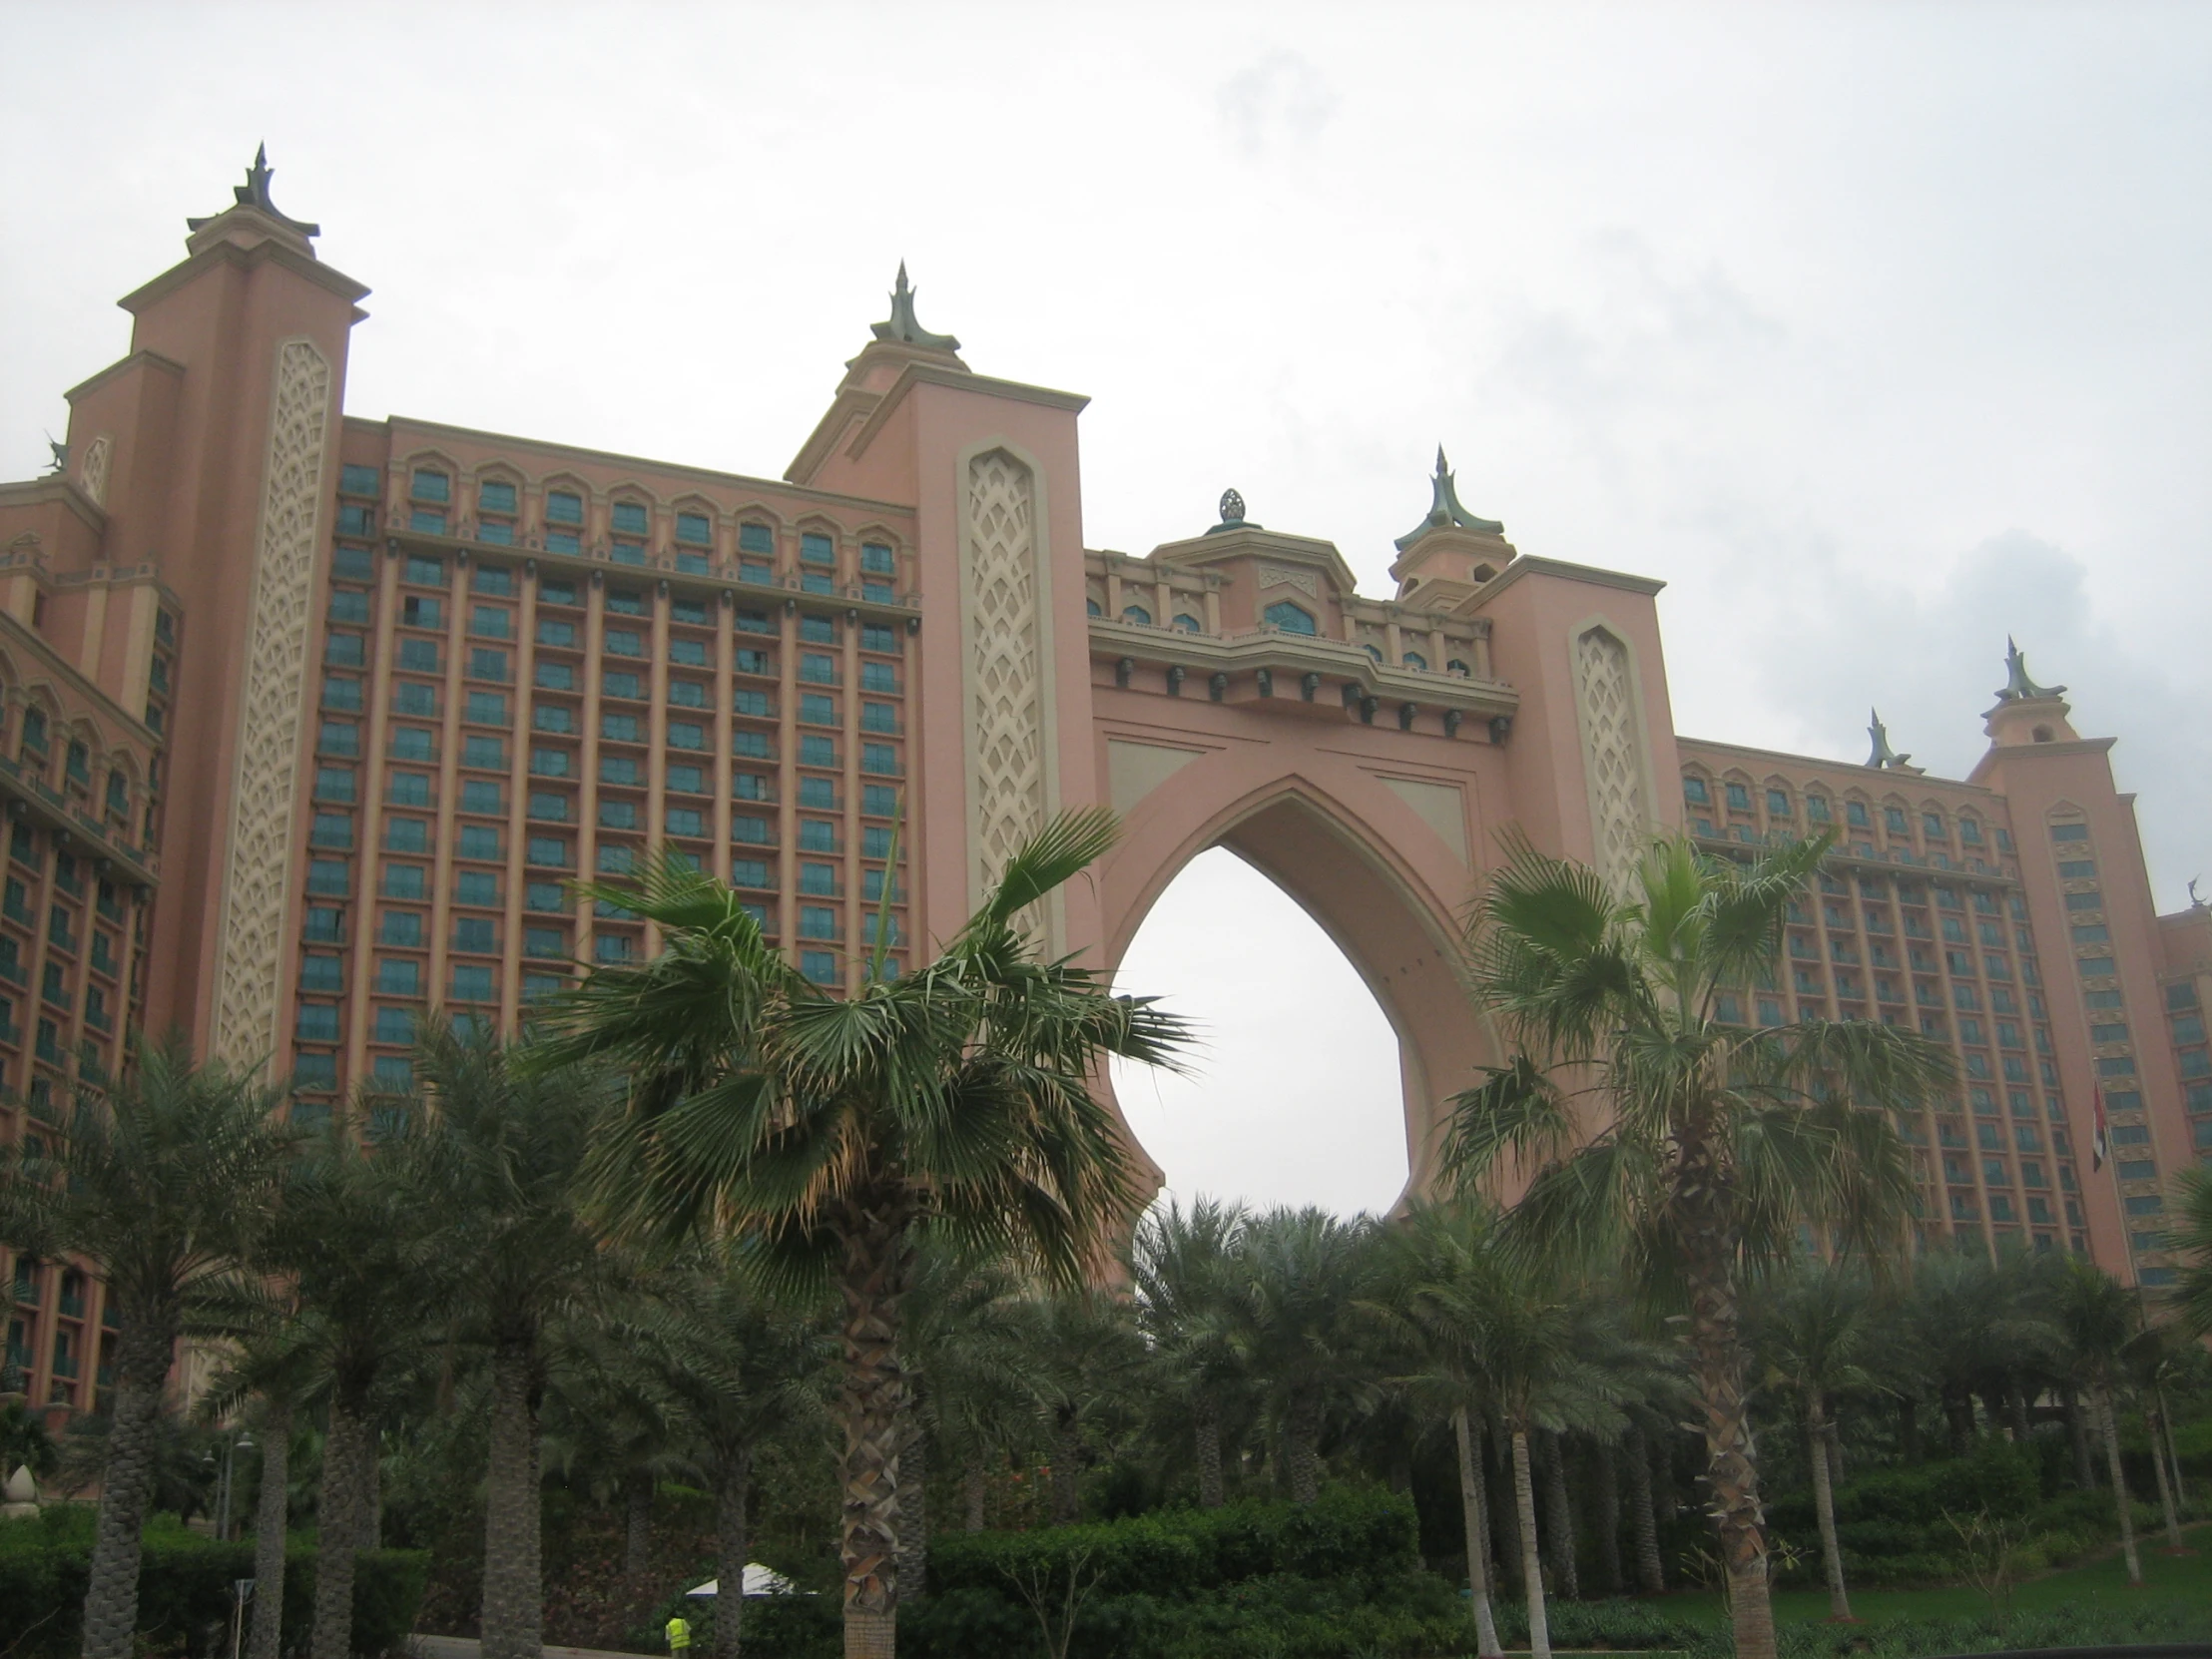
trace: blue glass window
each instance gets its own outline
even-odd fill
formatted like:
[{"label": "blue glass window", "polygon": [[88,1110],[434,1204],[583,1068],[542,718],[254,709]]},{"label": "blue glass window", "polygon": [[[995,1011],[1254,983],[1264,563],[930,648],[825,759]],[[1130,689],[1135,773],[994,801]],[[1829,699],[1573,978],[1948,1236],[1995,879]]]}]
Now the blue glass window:
[{"label": "blue glass window", "polygon": [[649,528],[649,510],[644,504],[631,501],[615,501],[611,508],[611,526],[614,531],[627,534],[644,534]]},{"label": "blue glass window", "polygon": [[487,1002],[497,1000],[494,985],[494,971],[489,965],[475,964],[454,964],[452,971],[451,993],[453,1000],[464,1002]]},{"label": "blue glass window", "polygon": [[417,467],[412,474],[410,495],[415,500],[443,503],[450,501],[450,476],[435,468]]},{"label": "blue glass window", "polygon": [[675,528],[675,539],[680,543],[697,546],[705,546],[711,543],[711,524],[708,515],[692,512],[680,512],[676,515]]},{"label": "blue glass window", "polygon": [[834,985],[838,980],[835,956],[833,952],[809,950],[801,952],[801,965],[803,974],[816,984]]},{"label": "blue glass window", "polygon": [[765,524],[750,522],[741,525],[739,533],[739,546],[742,552],[773,554],[775,547],[774,529]]},{"label": "blue glass window", "polygon": [[1128,623],[1143,625],[1150,625],[1153,619],[1151,613],[1144,607],[1133,604],[1125,607],[1122,613],[1122,620]]},{"label": "blue glass window", "polygon": [[549,492],[546,497],[545,516],[547,523],[579,525],[583,522],[583,504],[581,496],[573,492],[556,490]]},{"label": "blue glass window", "polygon": [[544,538],[546,550],[550,552],[573,554],[580,552],[580,539],[578,534],[571,530],[548,530]]},{"label": "blue glass window", "polygon": [[343,494],[373,497],[379,492],[379,473],[377,468],[365,465],[347,464],[341,468],[339,491]]},{"label": "blue glass window", "polygon": [[815,532],[802,533],[800,558],[805,564],[830,565],[834,563],[834,546],[831,538],[828,535]]},{"label": "blue glass window", "polygon": [[517,501],[517,487],[511,482],[487,480],[478,485],[478,507],[481,512],[510,514],[516,511]]},{"label": "blue glass window", "polygon": [[297,1007],[295,1034],[301,1039],[312,1041],[335,1041],[339,1034],[339,1010],[335,1004],[301,1002]]},{"label": "blue glass window", "polygon": [[1266,607],[1263,616],[1264,622],[1282,632],[1312,636],[1317,635],[1318,629],[1314,615],[1300,606],[1288,601],[1280,601]]}]

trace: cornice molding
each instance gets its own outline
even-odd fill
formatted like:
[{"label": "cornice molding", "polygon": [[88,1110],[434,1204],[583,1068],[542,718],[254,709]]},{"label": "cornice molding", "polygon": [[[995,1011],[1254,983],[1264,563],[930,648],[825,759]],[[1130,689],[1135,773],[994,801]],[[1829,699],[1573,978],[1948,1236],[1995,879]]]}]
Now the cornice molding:
[{"label": "cornice molding", "polygon": [[107,517],[104,509],[91,500],[74,478],[50,476],[30,480],[0,484],[0,507],[15,506],[30,507],[57,501],[68,507],[77,518],[96,534],[104,533]]},{"label": "cornice molding", "polygon": [[133,368],[141,366],[159,369],[181,378],[185,375],[187,366],[160,353],[141,348],[115,362],[64,393],[65,399],[72,403]]},{"label": "cornice molding", "polygon": [[1514,714],[1520,704],[1517,691],[1503,683],[1409,670],[1376,663],[1359,644],[1320,637],[1261,630],[1226,638],[1089,618],[1091,658],[1111,662],[1126,658],[1149,667],[1182,666],[1195,673],[1248,672],[1266,667],[1282,677],[1276,696],[1283,701],[1298,702],[1296,677],[1316,672],[1335,682],[1354,682],[1380,701],[1415,703],[1424,707],[1470,711],[1485,717]]},{"label": "cornice molding", "polygon": [[270,263],[354,304],[352,320],[359,321],[367,315],[356,304],[372,290],[366,285],[311,257],[270,239],[247,248],[225,240],[207,247],[117,301],[120,307],[135,315],[159,299],[194,280],[217,266],[226,265],[248,270]]},{"label": "cornice molding", "polygon": [[1654,596],[1667,585],[1663,580],[1585,566],[1535,555],[1521,554],[1474,594],[1468,605],[1477,608],[1487,604],[1497,595],[1517,582],[1532,576],[1547,576],[1560,580]]},{"label": "cornice molding", "polygon": [[908,363],[864,419],[844,451],[849,459],[859,460],[900,404],[917,385],[933,385],[1078,413],[1087,406],[1090,396],[984,376],[939,362],[917,360]]}]

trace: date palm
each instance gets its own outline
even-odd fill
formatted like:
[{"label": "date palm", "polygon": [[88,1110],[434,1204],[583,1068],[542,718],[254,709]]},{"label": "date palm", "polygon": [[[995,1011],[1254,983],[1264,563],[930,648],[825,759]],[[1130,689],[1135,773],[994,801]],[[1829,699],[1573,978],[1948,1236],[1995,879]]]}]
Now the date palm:
[{"label": "date palm", "polygon": [[2194,1338],[2212,1337],[2212,1171],[2201,1167],[2183,1172],[2176,1185],[2178,1223],[2169,1233],[2169,1247],[2184,1259],[2173,1299],[2182,1325]]},{"label": "date palm", "polygon": [[545,1390],[547,1330],[579,1300],[599,1267],[599,1250],[578,1209],[578,1181],[590,1134],[606,1095],[596,1067],[536,1068],[520,1064],[513,1049],[481,1030],[464,1034],[440,1022],[423,1032],[416,1070],[435,1112],[420,1143],[423,1191],[439,1219],[436,1246],[458,1271],[454,1332],[489,1351],[491,1403],[481,1624],[484,1659],[534,1659],[543,1644],[541,1410]]},{"label": "date palm", "polygon": [[1235,1275],[1239,1239],[1247,1219],[1243,1207],[1200,1196],[1187,1210],[1174,1199],[1149,1211],[1134,1236],[1132,1266],[1139,1322],[1151,1351],[1155,1380],[1187,1416],[1193,1436],[1201,1507],[1219,1507],[1225,1500],[1223,1454],[1224,1401],[1240,1395],[1246,1383],[1235,1331]]},{"label": "date palm", "polygon": [[1873,1381],[1865,1366],[1871,1343],[1869,1292],[1864,1276],[1850,1265],[1813,1262],[1775,1288],[1759,1306],[1755,1319],[1755,1342],[1769,1384],[1796,1395],[1803,1411],[1809,1467],[1832,1621],[1853,1619],[1836,1526],[1830,1449],[1837,1431],[1831,1408],[1837,1394],[1870,1386]]},{"label": "date palm", "polygon": [[673,1446],[715,1499],[718,1589],[713,1650],[718,1659],[737,1659],[740,1648],[744,1572],[749,1550],[749,1508],[755,1457],[767,1439],[824,1412],[823,1382],[833,1353],[823,1322],[775,1304],[727,1254],[709,1251],[653,1278],[637,1317],[616,1328],[677,1431]]},{"label": "date palm", "polygon": [[895,1651],[901,1302],[921,1222],[1018,1260],[1045,1283],[1076,1285],[1098,1268],[1139,1198],[1133,1155],[1091,1085],[1109,1056],[1166,1063],[1182,1043],[1182,1025],[1144,999],[1115,995],[1095,971],[1041,956],[1024,920],[1112,844],[1112,817],[1095,811],[1058,817],[1010,857],[978,909],[931,962],[900,978],[885,972],[882,919],[863,982],[847,996],[814,984],[765,939],[741,894],[675,861],[655,863],[638,880],[587,889],[659,926],[666,948],[651,962],[598,967],[550,1016],[547,1065],[605,1059],[630,1080],[628,1105],[595,1149],[595,1181],[606,1220],[620,1233],[665,1239],[705,1232],[749,1238],[792,1271],[828,1272],[843,1299],[840,1486],[845,1652],[873,1659]]},{"label": "date palm", "polygon": [[75,1255],[106,1280],[118,1323],[113,1339],[114,1398],[84,1613],[83,1659],[123,1659],[132,1651],[137,1617],[142,1525],[157,1452],[164,1389],[177,1340],[195,1303],[232,1281],[266,1219],[289,1138],[272,1116],[281,1093],[218,1065],[198,1065],[180,1037],[140,1048],[112,1087],[81,1086],[65,1125],[38,1126],[0,1156],[0,1238],[19,1251],[46,1257]]},{"label": "date palm", "polygon": [[1916,1109],[1950,1080],[1947,1056],[1918,1035],[1868,1022],[1810,1019],[1757,1029],[1722,1019],[1723,997],[1743,997],[1773,971],[1787,908],[1820,866],[1828,836],[1771,848],[1748,865],[1705,856],[1684,838],[1655,841],[1626,893],[1613,893],[1595,870],[1515,842],[1478,901],[1468,940],[1468,978],[1479,1007],[1502,1031],[1508,1058],[1453,1102],[1445,1164],[1464,1188],[1511,1173],[1529,1182],[1509,1225],[1533,1250],[1569,1250],[1685,1314],[1688,1355],[1707,1450],[1712,1504],[1740,1659],[1771,1659],[1775,1651],[1764,1518],[1750,1426],[1740,1299],[1747,1276],[1787,1255],[1803,1222],[1876,1254],[1896,1247],[1915,1198],[1907,1150],[1879,1108]]}]

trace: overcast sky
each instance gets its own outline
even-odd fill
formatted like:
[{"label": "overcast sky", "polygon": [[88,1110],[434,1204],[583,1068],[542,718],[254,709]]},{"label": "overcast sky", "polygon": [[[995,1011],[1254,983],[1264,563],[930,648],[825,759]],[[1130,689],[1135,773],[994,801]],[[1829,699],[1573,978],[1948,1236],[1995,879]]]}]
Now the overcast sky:
[{"label": "overcast sky", "polygon": [[[956,332],[978,370],[1083,391],[1088,542],[1137,552],[1203,527],[1229,484],[1267,525],[1332,539],[1375,593],[1441,440],[1470,509],[1501,519],[1522,551],[1658,575],[1678,727],[1687,733],[1860,761],[1870,703],[1916,760],[1952,776],[1972,765],[2009,631],[2041,680],[2068,683],[2082,732],[2115,735],[2121,787],[2136,790],[2161,905],[2212,859],[2205,553],[2212,443],[2212,8],[2185,5],[1474,6],[733,7],[33,5],[0,5],[10,76],[0,254],[0,476],[39,471],[67,389],[123,352],[128,320],[112,300],[180,258],[184,216],[220,210],[258,140],[268,140],[281,209],[322,224],[321,257],[374,287],[353,343],[347,409],[431,418],[778,477],[908,261],[926,326]],[[1263,880],[1220,851],[1191,866],[1139,939],[1129,974],[1207,1024],[1201,1080],[1124,1086],[1132,1117],[1177,1188],[1352,1208],[1387,1204],[1405,1172],[1392,1042],[1379,1012],[1320,932]]]}]

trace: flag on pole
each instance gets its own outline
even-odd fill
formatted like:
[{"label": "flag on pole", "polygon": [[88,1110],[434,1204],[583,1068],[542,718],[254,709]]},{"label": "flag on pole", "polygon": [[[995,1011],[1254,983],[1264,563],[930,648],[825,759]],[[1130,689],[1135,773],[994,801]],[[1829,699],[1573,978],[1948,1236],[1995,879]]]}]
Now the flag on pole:
[{"label": "flag on pole", "polygon": [[2092,1141],[2093,1171],[2101,1171],[2108,1156],[2109,1146],[2106,1112],[2101,1086],[2092,1090],[2093,1106],[2093,1132]]}]

